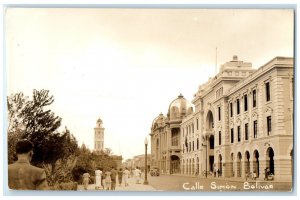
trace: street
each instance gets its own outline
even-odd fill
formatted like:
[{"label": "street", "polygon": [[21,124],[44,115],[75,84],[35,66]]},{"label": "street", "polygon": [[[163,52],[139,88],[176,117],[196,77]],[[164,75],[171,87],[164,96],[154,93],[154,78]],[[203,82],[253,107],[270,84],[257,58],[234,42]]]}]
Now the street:
[{"label": "street", "polygon": [[150,186],[151,184],[156,190],[163,191],[200,191],[198,192],[205,191],[229,191],[227,192],[234,191],[242,191],[251,192],[255,191],[268,192],[291,191],[291,183],[274,182],[268,181],[270,182],[250,181],[252,182],[241,181],[237,181],[231,180],[229,181],[222,178],[206,178],[208,179],[203,178],[186,176],[178,175],[162,175],[153,177],[149,175],[148,178]]},{"label": "street", "polygon": [[[248,181],[250,182],[239,180],[227,180],[223,178],[217,178],[213,177],[203,178],[189,176],[177,175],[167,175],[153,176],[153,177],[148,174],[149,185],[143,185],[144,174],[142,174],[141,184],[136,184],[134,178],[129,178],[129,187],[124,187],[124,183],[122,186],[117,186],[115,191],[163,191],[198,192],[232,192],[236,191],[253,192],[287,192],[291,191],[291,183],[282,182],[264,181]],[[88,190],[95,190],[95,185],[91,183],[88,187]],[[83,185],[79,185],[78,188],[79,191],[84,191]],[[97,191],[104,191],[102,189]]]}]

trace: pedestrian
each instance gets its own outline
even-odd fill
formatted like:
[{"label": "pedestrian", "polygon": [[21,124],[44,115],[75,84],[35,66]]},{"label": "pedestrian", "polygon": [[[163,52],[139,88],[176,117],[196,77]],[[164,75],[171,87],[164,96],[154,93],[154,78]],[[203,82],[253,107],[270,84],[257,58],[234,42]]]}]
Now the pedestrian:
[{"label": "pedestrian", "polygon": [[96,171],[95,169],[95,188],[96,190],[101,188],[102,186],[101,182],[102,176],[102,170],[97,169]]},{"label": "pedestrian", "polygon": [[130,172],[127,167],[126,167],[124,171],[123,170],[124,181],[125,187],[129,185],[128,182],[129,177],[130,173]]},{"label": "pedestrian", "polygon": [[48,189],[48,183],[47,183],[45,170],[34,166],[30,164],[33,154],[33,144],[28,140],[21,140],[17,142],[16,147],[16,152],[18,159],[15,163],[8,165],[8,184],[10,189],[21,190],[44,190]]},{"label": "pedestrian", "polygon": [[89,183],[90,179],[90,174],[87,172],[86,171],[83,175],[83,181],[84,189],[87,190],[88,188]]},{"label": "pedestrian", "polygon": [[118,181],[120,187],[122,184],[123,171],[121,167],[118,172]]},{"label": "pedestrian", "polygon": [[112,166],[111,175],[111,190],[115,190],[116,184],[117,170],[113,167]]},{"label": "pedestrian", "polygon": [[105,187],[106,190],[111,190],[111,181],[112,183],[111,177],[111,173],[109,168],[105,173],[105,185],[106,189]]},{"label": "pedestrian", "polygon": [[141,170],[140,172],[139,167],[136,167],[134,171],[134,175],[136,182],[136,184],[140,184],[140,178]]}]

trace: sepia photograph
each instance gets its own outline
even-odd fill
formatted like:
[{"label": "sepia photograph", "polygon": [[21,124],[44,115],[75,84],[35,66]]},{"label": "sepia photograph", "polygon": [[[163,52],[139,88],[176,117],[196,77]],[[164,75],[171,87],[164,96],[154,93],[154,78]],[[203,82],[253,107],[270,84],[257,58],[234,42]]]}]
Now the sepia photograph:
[{"label": "sepia photograph", "polygon": [[8,6],[4,10],[4,44],[5,100],[4,147],[5,151],[3,188],[11,195],[18,191],[46,191],[50,194],[56,191],[67,191],[97,195],[120,192],[149,192],[153,195],[165,192],[182,192],[200,195],[204,192],[214,193],[243,192],[252,194],[282,192],[287,195],[293,193],[295,176],[294,159],[294,107],[295,35],[295,10],[292,6],[254,8],[188,7],[150,7],[140,7],[111,6],[75,7]]}]

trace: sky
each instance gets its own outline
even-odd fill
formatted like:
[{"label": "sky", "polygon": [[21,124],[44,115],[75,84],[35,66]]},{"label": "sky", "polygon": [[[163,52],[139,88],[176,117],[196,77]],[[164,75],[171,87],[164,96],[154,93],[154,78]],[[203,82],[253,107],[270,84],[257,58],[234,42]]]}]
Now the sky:
[{"label": "sky", "polygon": [[144,154],[144,139],[149,136],[153,119],[161,113],[167,114],[169,105],[181,92],[187,100],[191,101],[199,86],[215,75],[220,65],[231,60],[233,55],[237,55],[240,61],[251,62],[254,68],[258,68],[277,56],[284,56],[293,57],[294,31],[293,11],[287,9],[283,10],[243,9],[208,9],[112,9],[104,8],[100,9],[58,8],[8,8],[5,13],[5,65],[7,80],[7,96],[13,93],[22,92],[28,96],[32,96],[33,89],[48,89],[55,100],[50,109],[62,119],[61,131],[66,125],[77,139],[79,144],[85,143],[90,149],[94,148],[93,137],[97,119],[101,117],[105,130],[105,138],[104,147],[112,149],[114,154],[123,156],[124,160],[140,154]]}]

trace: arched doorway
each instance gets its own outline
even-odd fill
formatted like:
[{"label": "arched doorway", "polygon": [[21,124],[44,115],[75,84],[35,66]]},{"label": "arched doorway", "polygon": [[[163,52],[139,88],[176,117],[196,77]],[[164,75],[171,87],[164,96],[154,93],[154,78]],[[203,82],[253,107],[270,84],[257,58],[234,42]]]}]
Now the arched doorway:
[{"label": "arched doorway", "polygon": [[238,152],[237,157],[237,177],[241,177],[241,164],[242,156],[240,152]]},{"label": "arched doorway", "polygon": [[206,162],[207,170],[213,172],[214,170],[214,121],[213,114],[211,110],[209,110],[206,116],[206,126],[205,131],[206,131],[205,135],[206,147]]},{"label": "arched doorway", "polygon": [[222,176],[222,158],[221,153],[218,158],[218,164],[219,162],[218,168],[219,172],[218,176]]},{"label": "arched doorway", "polygon": [[209,140],[209,145],[208,143],[209,149],[209,170],[213,172],[214,170],[214,136],[212,135],[210,135]]},{"label": "arched doorway", "polygon": [[178,173],[180,173],[180,160],[178,156],[176,155],[172,155],[171,158],[171,162],[170,160],[171,164],[170,169],[171,174]]},{"label": "arched doorway", "polygon": [[207,114],[207,118],[206,123],[207,121],[206,126],[207,127],[206,130],[208,131],[212,131],[214,128],[214,121],[212,111],[209,110]]},{"label": "arched doorway", "polygon": [[267,157],[266,164],[266,168],[267,166],[270,170],[270,173],[274,175],[275,173],[273,172],[275,172],[274,168],[275,170],[274,161],[274,152],[272,148],[270,146],[267,150],[267,154],[266,159]]},{"label": "arched doorway", "polygon": [[245,173],[246,177],[248,175],[250,175],[250,155],[249,151],[246,151],[245,154]]},{"label": "arched doorway", "polygon": [[256,177],[259,177],[260,172],[259,165],[259,153],[256,149],[253,154],[253,173],[256,173]]}]

